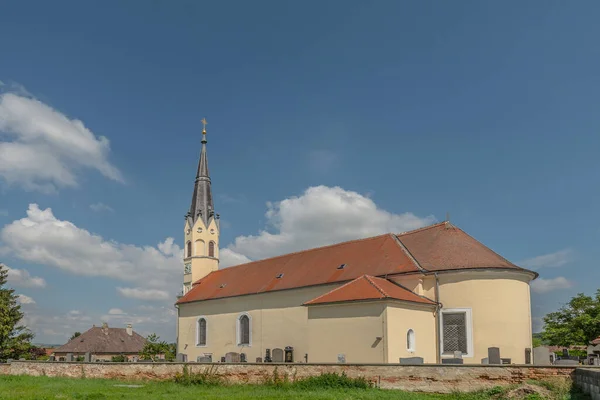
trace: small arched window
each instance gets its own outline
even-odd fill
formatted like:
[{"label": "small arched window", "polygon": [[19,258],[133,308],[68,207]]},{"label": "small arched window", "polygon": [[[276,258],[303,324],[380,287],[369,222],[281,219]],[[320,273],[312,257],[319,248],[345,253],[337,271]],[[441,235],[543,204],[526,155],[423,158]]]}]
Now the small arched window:
[{"label": "small arched window", "polygon": [[215,255],[215,244],[212,240],[211,242],[209,242],[208,252],[208,256],[210,257],[214,257]]},{"label": "small arched window", "polygon": [[187,257],[191,257],[192,255],[192,245],[191,241],[188,241],[187,244]]},{"label": "small arched window", "polygon": [[407,332],[406,336],[407,344],[407,350],[410,352],[414,352],[415,350],[415,334],[413,330],[411,329],[410,328]]},{"label": "small arched window", "polygon": [[197,326],[197,345],[200,346],[206,346],[207,340],[207,324],[206,319],[202,317],[198,319]]},{"label": "small arched window", "polygon": [[250,333],[251,329],[250,324],[250,319],[248,315],[244,314],[245,315],[240,316],[238,320],[238,345],[250,345]]}]

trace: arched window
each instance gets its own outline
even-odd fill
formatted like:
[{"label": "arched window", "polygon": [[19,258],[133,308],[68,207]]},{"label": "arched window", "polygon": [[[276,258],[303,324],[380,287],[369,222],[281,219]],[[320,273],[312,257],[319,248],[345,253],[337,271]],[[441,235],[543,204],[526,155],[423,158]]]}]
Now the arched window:
[{"label": "arched window", "polygon": [[191,241],[188,241],[187,244],[187,257],[191,257],[192,255],[192,245]]},{"label": "arched window", "polygon": [[214,257],[215,255],[215,244],[212,240],[211,242],[209,242],[208,252],[208,256],[210,257]]},{"label": "arched window", "polygon": [[251,345],[251,320],[248,314],[242,314],[238,319],[238,345]]},{"label": "arched window", "polygon": [[196,240],[195,245],[195,255],[200,256],[204,256],[205,254],[205,242],[202,240]]},{"label": "arched window", "polygon": [[414,352],[415,350],[415,334],[413,330],[411,329],[410,328],[407,332],[406,341],[407,339],[407,350],[410,352]]},{"label": "arched window", "polygon": [[206,346],[207,340],[207,323],[205,318],[201,317],[200,317],[197,322],[197,346]]}]

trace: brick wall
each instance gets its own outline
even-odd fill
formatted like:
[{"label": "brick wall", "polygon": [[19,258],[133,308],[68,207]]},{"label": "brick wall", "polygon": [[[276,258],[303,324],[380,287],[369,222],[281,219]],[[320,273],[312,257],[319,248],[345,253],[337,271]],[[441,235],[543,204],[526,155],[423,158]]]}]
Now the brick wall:
[{"label": "brick wall", "polygon": [[600,369],[596,368],[578,368],[575,373],[575,384],[581,388],[584,392],[591,395],[592,400],[600,400]]},{"label": "brick wall", "polygon": [[[461,365],[455,366],[428,365],[418,366],[341,364],[205,364],[187,363],[190,372],[199,371],[212,367],[230,383],[261,383],[277,369],[280,375],[287,374],[291,379],[317,375],[326,372],[346,373],[350,377],[365,377],[373,381],[382,388],[399,389],[414,391],[448,393],[454,391],[472,391],[513,384],[521,383],[529,379],[552,379],[569,380],[573,378],[575,367],[557,366],[482,366]],[[182,372],[183,364],[175,363],[91,363],[57,362],[13,361],[8,368],[4,366],[0,367],[0,374],[63,376],[68,377],[109,378],[128,380],[138,380],[142,379],[163,380],[172,378],[176,373]]]}]

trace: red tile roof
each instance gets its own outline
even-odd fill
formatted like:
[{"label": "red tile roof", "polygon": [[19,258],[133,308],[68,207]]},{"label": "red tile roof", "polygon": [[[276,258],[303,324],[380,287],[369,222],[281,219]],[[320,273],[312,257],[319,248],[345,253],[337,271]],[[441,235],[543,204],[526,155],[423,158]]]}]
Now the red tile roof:
[{"label": "red tile roof", "polygon": [[311,305],[351,301],[370,300],[391,299],[435,305],[436,303],[425,297],[419,296],[407,289],[382,278],[373,277],[368,275],[364,275],[356,279],[323,295],[309,301],[304,305]]},{"label": "red tile roof", "polygon": [[[526,271],[503,258],[458,228],[448,222],[438,224],[397,235],[389,234],[307,250],[218,270],[195,282],[191,290],[178,300],[178,304],[196,301],[229,297],[339,282],[348,282],[364,275],[381,276],[423,272],[463,269],[493,268]],[[344,269],[337,269],[341,264],[345,264]],[[282,273],[281,279],[276,277]]]},{"label": "red tile roof", "polygon": [[[235,296],[323,284],[349,281],[365,274],[378,275],[393,274],[419,271],[416,265],[398,243],[396,237],[392,233],[379,236],[298,252],[218,270],[197,281],[189,292],[178,301],[178,303]],[[280,278],[276,278],[280,274],[284,275]],[[344,264],[344,268],[338,269]]]},{"label": "red tile roof", "polygon": [[421,267],[428,271],[436,271],[462,269],[491,268],[513,269],[524,270],[505,259],[457,227],[448,222],[444,222],[401,234],[397,236],[418,262]]}]

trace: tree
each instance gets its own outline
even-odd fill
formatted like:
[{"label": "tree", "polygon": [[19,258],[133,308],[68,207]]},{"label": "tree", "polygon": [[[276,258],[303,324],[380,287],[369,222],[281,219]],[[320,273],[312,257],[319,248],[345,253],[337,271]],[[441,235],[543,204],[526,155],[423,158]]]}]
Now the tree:
[{"label": "tree", "polygon": [[146,343],[140,354],[141,359],[146,360],[158,361],[163,354],[165,361],[171,361],[175,359],[175,344],[169,344],[165,341],[161,341],[159,336],[153,333],[153,334],[148,335]]},{"label": "tree", "polygon": [[70,338],[69,341],[70,341],[81,335],[81,332],[77,332],[79,331],[75,332],[74,333]]},{"label": "tree", "polygon": [[21,311],[21,307],[17,300],[18,296],[13,289],[4,288],[7,282],[8,270],[4,265],[0,263],[0,360],[15,359],[24,354],[28,353],[31,346],[31,341],[35,335],[20,323],[24,315]]},{"label": "tree", "polygon": [[542,335],[544,340],[551,345],[563,346],[578,345],[588,345],[591,341],[600,336],[600,289],[598,289],[594,297],[584,295],[583,293],[579,293],[568,302],[565,306],[561,307],[558,311],[550,313],[544,317],[545,326],[545,330]]}]

